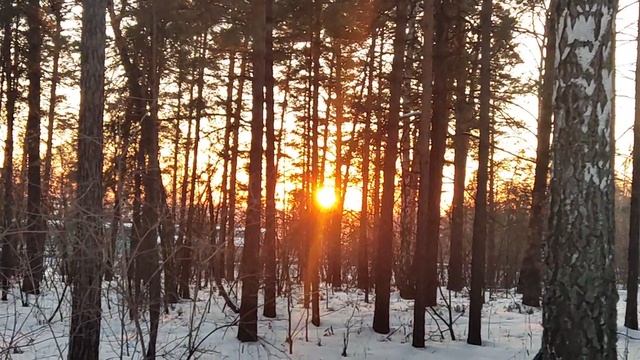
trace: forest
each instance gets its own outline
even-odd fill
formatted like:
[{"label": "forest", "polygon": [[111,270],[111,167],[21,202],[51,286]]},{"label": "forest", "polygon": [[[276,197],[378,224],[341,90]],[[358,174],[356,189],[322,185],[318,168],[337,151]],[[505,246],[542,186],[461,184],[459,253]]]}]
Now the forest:
[{"label": "forest", "polygon": [[640,249],[640,3],[631,0],[4,0],[0,1],[0,358],[5,359],[432,359],[640,359],[638,292]]}]

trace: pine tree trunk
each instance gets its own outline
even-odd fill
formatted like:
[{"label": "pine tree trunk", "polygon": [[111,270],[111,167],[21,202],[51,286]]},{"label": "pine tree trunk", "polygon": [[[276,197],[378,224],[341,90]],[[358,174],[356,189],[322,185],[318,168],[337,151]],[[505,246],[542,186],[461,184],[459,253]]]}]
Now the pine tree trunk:
[{"label": "pine tree trunk", "polygon": [[149,338],[145,359],[155,359],[156,353],[156,344],[159,322],[161,299],[161,286],[159,258],[159,252],[157,240],[161,232],[162,206],[162,200],[164,189],[161,181],[159,155],[159,136],[158,99],[160,84],[159,73],[159,50],[160,36],[157,24],[156,4],[152,2],[151,7],[149,36],[150,42],[148,67],[147,71],[149,80],[147,98],[151,100],[149,106],[150,110],[148,115],[142,118],[142,142],[146,163],[142,179],[144,187],[145,196],[142,208],[142,226],[144,230],[140,246],[140,261],[144,282],[148,295],[149,323]]},{"label": "pine tree trunk", "polygon": [[614,186],[611,137],[612,73],[613,68],[611,36],[617,1],[577,1],[559,0],[557,6],[557,54],[563,54],[556,62],[555,117],[551,190],[550,229],[545,256],[546,267],[544,300],[542,354],[542,359],[576,359],[581,358],[616,359],[616,306],[618,297],[616,291],[614,265]]},{"label": "pine tree trunk", "polygon": [[239,137],[239,132],[243,103],[244,83],[245,85],[247,64],[246,57],[243,56],[240,67],[239,83],[236,101],[235,110],[231,149],[231,165],[229,183],[230,183],[229,194],[229,218],[228,233],[226,236],[225,256],[226,276],[227,281],[233,281],[235,278],[235,223],[236,197],[237,167],[239,153],[238,149]]},{"label": "pine tree trunk", "polygon": [[251,4],[253,24],[253,48],[251,53],[253,69],[252,94],[251,145],[249,159],[249,170],[248,203],[246,213],[245,240],[242,255],[241,271],[242,293],[238,331],[238,339],[243,342],[254,342],[258,340],[257,329],[257,311],[258,306],[257,297],[258,293],[260,268],[259,259],[261,228],[261,198],[263,122],[263,117],[265,74],[265,66],[266,0],[253,0]]},{"label": "pine tree trunk", "polygon": [[384,178],[381,204],[380,223],[377,238],[375,283],[376,289],[375,306],[373,328],[375,332],[385,334],[389,333],[389,311],[391,270],[393,259],[393,226],[395,181],[396,169],[395,165],[398,154],[398,135],[401,91],[402,93],[402,78],[404,66],[404,57],[406,41],[406,31],[408,12],[408,4],[406,0],[398,0],[396,7],[396,22],[394,44],[394,52],[390,82],[390,102],[387,127],[387,141],[385,151],[383,168]]},{"label": "pine tree trunk", "polygon": [[313,0],[313,11],[311,49],[312,78],[311,83],[312,87],[311,132],[311,198],[309,234],[310,243],[309,248],[308,270],[307,277],[310,284],[312,318],[311,322],[316,326],[320,326],[320,312],[319,308],[320,292],[319,266],[321,255],[321,247],[320,238],[321,228],[319,225],[319,213],[315,201],[315,193],[318,189],[320,180],[325,174],[319,174],[319,164],[318,159],[319,155],[318,134],[319,123],[320,81],[320,67],[321,43],[320,39],[321,25],[322,0]]},{"label": "pine tree trunk", "polygon": [[40,129],[41,115],[40,103],[41,85],[41,54],[42,38],[39,0],[29,0],[25,5],[28,28],[26,35],[28,46],[26,62],[29,84],[29,89],[27,99],[29,109],[28,114],[25,141],[27,157],[27,222],[24,236],[27,250],[27,271],[23,280],[22,291],[28,294],[39,294],[41,281],[43,276],[43,261],[46,233],[46,224],[42,214],[41,170],[39,149],[41,133]]},{"label": "pine tree trunk", "polygon": [[83,4],[81,47],[81,69],[80,90],[81,104],[79,118],[78,154],[78,178],[77,201],[79,207],[74,248],[74,271],[72,291],[72,307],[68,359],[99,359],[101,306],[102,252],[104,248],[102,217],[103,185],[102,186],[104,84],[106,34],[106,0],[84,0]]},{"label": "pine tree trunk", "polygon": [[377,37],[374,29],[368,59],[369,62],[367,67],[368,71],[367,90],[365,124],[365,128],[363,132],[362,163],[362,190],[361,209],[359,227],[358,261],[357,274],[358,288],[364,290],[368,290],[369,286],[369,271],[368,267],[369,259],[369,209],[368,205],[369,187],[371,132],[371,125],[373,109],[373,90],[375,51]]},{"label": "pine tree trunk", "polygon": [[[403,299],[415,299],[415,275],[413,269],[413,258],[411,254],[415,254],[416,228],[416,216],[417,190],[415,184],[415,173],[419,171],[420,156],[416,148],[412,148],[412,136],[415,131],[412,125],[413,116],[403,116],[402,121],[402,135],[400,139],[401,188],[400,237],[400,250],[396,272],[396,284]],[[403,75],[402,109],[405,114],[411,113],[415,106],[412,96],[412,81],[416,76],[414,67],[420,62],[416,59],[419,50],[416,27],[417,21],[417,4],[410,4],[407,37],[407,49],[405,59],[406,65]]]},{"label": "pine tree trunk", "polygon": [[335,103],[336,111],[335,124],[336,128],[335,139],[335,150],[336,152],[334,178],[335,178],[334,191],[336,195],[336,205],[333,211],[331,227],[332,229],[329,240],[329,268],[330,282],[334,289],[340,289],[342,284],[342,253],[341,236],[342,230],[343,194],[342,189],[343,185],[342,172],[342,126],[344,119],[344,98],[342,80],[343,66],[342,45],[340,39],[334,39],[336,50],[336,76],[335,80],[336,104]]},{"label": "pine tree trunk", "polygon": [[50,87],[46,147],[43,181],[43,196],[47,207],[50,207],[51,205],[48,199],[50,194],[50,185],[52,170],[52,159],[53,137],[55,118],[55,113],[57,98],[57,87],[60,80],[59,69],[59,62],[63,44],[62,31],[62,15],[61,10],[62,4],[62,0],[52,0],[50,8],[55,20],[55,29],[52,35],[54,45],[52,53],[52,71]]},{"label": "pine tree trunk", "polygon": [[182,297],[189,296],[189,286],[193,269],[193,228],[195,213],[195,209],[196,181],[198,177],[198,159],[202,112],[205,106],[203,97],[204,85],[204,69],[205,65],[207,37],[205,32],[202,36],[201,52],[197,83],[198,90],[196,99],[195,124],[195,129],[193,143],[193,157],[191,169],[191,174],[189,186],[189,202],[185,228],[185,236],[182,244],[183,250],[180,267],[180,292]]},{"label": "pine tree trunk", "polygon": [[458,5],[455,40],[456,54],[456,91],[455,114],[456,118],[455,125],[454,150],[454,179],[450,231],[450,242],[447,289],[454,291],[461,291],[464,287],[463,264],[463,248],[465,208],[464,204],[466,179],[466,171],[469,143],[469,138],[467,134],[473,115],[473,108],[467,101],[466,91],[468,74],[467,67],[468,60],[466,50],[465,14],[461,5]]},{"label": "pine tree trunk", "polygon": [[2,69],[6,83],[6,94],[5,111],[7,124],[6,129],[6,136],[4,152],[3,174],[2,172],[4,197],[2,226],[4,235],[2,239],[2,254],[0,260],[0,271],[2,291],[2,300],[6,301],[11,278],[15,272],[18,239],[14,234],[18,225],[14,222],[15,206],[13,179],[13,160],[15,107],[18,96],[17,82],[15,68],[11,58],[11,50],[13,35],[12,24],[15,14],[12,4],[5,3],[2,7],[5,16],[3,27],[2,56]]},{"label": "pine tree trunk", "polygon": [[179,271],[178,288],[179,296],[184,299],[189,299],[190,290],[187,283],[184,287],[181,278],[183,269],[182,268],[186,257],[185,238],[187,230],[187,205],[189,185],[189,177],[190,161],[193,121],[193,108],[194,90],[196,85],[193,81],[190,86],[189,95],[189,107],[187,132],[185,144],[183,165],[182,184],[180,200],[180,213],[177,246],[178,246],[176,259]]},{"label": "pine tree trunk", "polygon": [[[636,70],[636,88],[634,130],[633,161],[632,181],[629,228],[628,263],[627,286],[627,295],[625,315],[625,326],[638,331],[638,321],[637,306],[640,245],[640,25],[638,28],[638,40]],[[640,24],[640,16],[637,24]]]},{"label": "pine tree trunk", "polygon": [[434,64],[433,109],[430,158],[429,163],[429,193],[427,198],[428,204],[426,217],[427,221],[426,233],[428,250],[424,259],[427,264],[428,277],[426,278],[427,284],[427,290],[426,306],[433,306],[437,305],[437,294],[438,280],[437,267],[439,247],[440,212],[443,170],[444,165],[449,116],[449,93],[448,89],[449,77],[449,65],[446,60],[449,55],[449,20],[444,9],[450,5],[448,1],[443,1],[436,9],[438,20],[435,24],[435,35],[434,55],[437,60]]},{"label": "pine tree trunk", "polygon": [[271,318],[276,318],[276,240],[277,236],[276,201],[275,202],[277,177],[275,165],[275,146],[276,140],[275,136],[274,91],[273,62],[273,28],[274,24],[273,13],[273,0],[265,0],[266,21],[265,66],[265,80],[266,128],[266,149],[265,153],[266,169],[266,196],[265,219],[264,256],[265,265],[264,286],[264,301],[263,316]]},{"label": "pine tree trunk", "polygon": [[558,0],[553,0],[549,9],[545,31],[546,39],[543,82],[540,91],[540,100],[537,138],[538,142],[534,184],[532,195],[531,215],[529,221],[529,235],[527,247],[522,262],[519,281],[520,289],[523,295],[523,304],[531,306],[540,306],[540,299],[542,291],[542,248],[545,225],[545,210],[547,202],[547,182],[550,158],[550,140],[553,110],[554,69],[556,54],[556,35],[555,31],[556,15],[555,2]]},{"label": "pine tree trunk", "polygon": [[487,233],[487,191],[489,163],[490,129],[491,78],[491,22],[493,10],[492,0],[483,0],[481,14],[481,57],[480,80],[480,115],[479,127],[480,133],[478,170],[477,175],[477,186],[475,202],[475,213],[473,226],[472,249],[471,282],[469,324],[469,330],[467,343],[475,345],[481,345],[481,314],[484,301],[484,288],[486,241]]},{"label": "pine tree trunk", "polygon": [[487,242],[486,247],[487,251],[486,258],[486,272],[485,279],[486,288],[494,290],[498,267],[497,263],[498,258],[495,235],[495,167],[494,162],[495,146],[495,133],[494,129],[495,119],[492,113],[490,124],[489,162],[488,179],[487,218]]},{"label": "pine tree trunk", "polygon": [[232,132],[233,108],[233,87],[235,79],[235,51],[230,51],[229,56],[229,62],[227,90],[225,105],[226,120],[225,125],[223,152],[223,169],[221,190],[222,192],[222,198],[221,211],[219,225],[220,226],[218,240],[215,250],[214,265],[214,273],[217,278],[221,279],[225,277],[224,253],[228,219],[228,199],[229,179],[230,149],[230,139]]},{"label": "pine tree trunk", "polygon": [[420,160],[420,176],[418,196],[418,204],[416,243],[416,247],[413,260],[416,282],[416,296],[414,310],[413,340],[412,345],[418,348],[425,347],[425,311],[429,293],[427,280],[429,276],[428,265],[425,261],[429,248],[427,229],[428,210],[425,208],[428,204],[430,172],[429,162],[430,158],[429,153],[430,132],[432,119],[433,71],[434,10],[434,0],[423,0],[424,13],[422,21],[422,27],[424,40],[422,52],[422,75],[421,79],[422,93],[422,101],[417,150]]}]

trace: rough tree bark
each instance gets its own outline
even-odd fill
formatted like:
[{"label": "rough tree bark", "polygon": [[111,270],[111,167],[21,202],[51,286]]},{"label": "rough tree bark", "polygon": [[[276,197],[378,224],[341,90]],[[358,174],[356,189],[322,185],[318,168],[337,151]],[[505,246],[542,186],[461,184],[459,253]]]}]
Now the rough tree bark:
[{"label": "rough tree bark", "polygon": [[251,146],[250,146],[248,200],[246,214],[245,237],[241,268],[242,293],[238,331],[238,339],[243,342],[249,341],[254,342],[258,340],[257,329],[257,296],[258,292],[260,267],[259,262],[261,218],[261,187],[263,146],[262,148],[263,134],[265,67],[266,0],[253,0],[251,6],[253,25],[252,63],[253,67],[252,96]]},{"label": "rough tree bark", "polygon": [[42,38],[39,0],[29,0],[25,5],[25,11],[28,27],[26,34],[28,45],[26,60],[29,84],[29,89],[27,99],[29,109],[28,114],[25,141],[27,160],[27,218],[24,238],[26,243],[27,253],[26,273],[23,280],[22,291],[28,294],[39,294],[40,285],[43,275],[43,259],[46,235],[46,224],[42,212],[41,165],[39,150],[41,132],[40,128],[41,116],[40,102],[41,86],[41,54]]},{"label": "rough tree bark", "polygon": [[319,308],[320,292],[319,267],[321,252],[319,217],[319,212],[314,199],[320,180],[325,174],[319,174],[319,160],[318,129],[320,121],[319,114],[320,90],[320,81],[321,29],[322,0],[313,0],[313,16],[311,28],[311,49],[310,49],[312,73],[311,86],[312,91],[311,98],[312,102],[311,115],[311,202],[309,216],[309,234],[310,243],[308,247],[308,258],[307,262],[308,270],[306,274],[310,287],[312,318],[311,322],[316,326],[320,326],[320,312]]},{"label": "rough tree bark", "polygon": [[222,193],[222,197],[221,210],[219,222],[220,227],[219,231],[218,242],[216,246],[214,261],[214,274],[216,278],[221,279],[225,277],[225,260],[224,253],[228,219],[228,192],[229,187],[230,139],[232,132],[233,108],[233,87],[235,79],[235,68],[236,60],[235,51],[229,51],[229,62],[228,75],[225,104],[225,113],[226,117],[224,138],[223,151],[223,169],[221,189]]},{"label": "rough tree bark", "polygon": [[80,111],[79,118],[77,191],[78,213],[73,251],[74,275],[72,279],[72,308],[68,359],[99,359],[101,306],[102,253],[104,244],[102,211],[103,191],[102,181],[103,153],[103,130],[104,84],[106,34],[106,0],[83,0],[81,46]]},{"label": "rough tree bark", "polygon": [[463,264],[463,247],[465,207],[464,207],[466,171],[469,143],[468,131],[473,117],[473,108],[467,101],[466,93],[468,74],[467,66],[468,62],[468,56],[466,52],[466,34],[465,29],[466,21],[465,16],[464,3],[458,3],[457,11],[455,43],[456,53],[456,87],[455,114],[456,118],[455,125],[454,150],[454,176],[453,195],[451,211],[450,240],[450,254],[448,268],[447,289],[454,291],[461,291],[464,287]]},{"label": "rough tree bark", "polygon": [[369,185],[369,167],[370,159],[371,133],[371,125],[373,109],[373,90],[375,51],[377,36],[374,29],[371,45],[369,51],[367,71],[368,71],[367,90],[365,122],[365,127],[363,131],[362,164],[362,191],[361,208],[359,228],[360,228],[358,251],[358,263],[357,272],[358,288],[364,290],[368,290],[369,286],[369,230],[369,209],[368,205]]},{"label": "rough tree bark", "polygon": [[276,201],[275,201],[277,177],[275,165],[275,146],[276,140],[275,136],[274,91],[273,62],[273,28],[274,24],[273,11],[273,0],[265,0],[266,21],[265,44],[265,86],[266,122],[266,149],[265,153],[266,169],[266,196],[265,219],[264,256],[265,265],[264,272],[264,301],[263,316],[271,318],[276,318],[276,240],[277,236]]},{"label": "rough tree bark", "polygon": [[232,281],[235,277],[235,221],[236,199],[237,175],[237,168],[239,152],[238,150],[239,138],[239,131],[243,106],[243,96],[246,77],[247,61],[244,55],[241,60],[238,90],[235,107],[234,121],[232,134],[230,175],[229,180],[230,185],[229,192],[229,215],[228,232],[226,235],[225,258],[226,276],[227,281]]},{"label": "rough tree bark", "polygon": [[[14,233],[17,225],[14,220],[15,206],[13,179],[13,146],[15,111],[16,102],[18,97],[16,65],[17,61],[12,62],[11,51],[13,32],[12,24],[15,14],[13,6],[9,3],[5,3],[2,7],[4,14],[2,49],[2,69],[6,85],[6,92],[5,111],[7,124],[4,153],[3,174],[2,172],[4,197],[2,226],[4,235],[2,239],[2,254],[0,260],[0,271],[2,291],[2,300],[6,301],[11,277],[15,270],[16,260],[17,238]],[[16,61],[18,52],[15,53]]]},{"label": "rough tree bark", "polygon": [[381,206],[380,221],[377,239],[375,282],[376,292],[373,328],[375,332],[385,334],[389,332],[389,319],[390,285],[393,256],[393,216],[396,169],[395,165],[398,153],[398,137],[400,102],[402,87],[402,77],[404,66],[404,58],[406,38],[406,31],[408,12],[408,2],[404,0],[398,0],[396,6],[396,22],[394,44],[394,53],[390,78],[390,102],[387,127],[387,142],[385,150],[383,168],[384,175]]},{"label": "rough tree bark", "polygon": [[342,284],[341,268],[342,264],[342,251],[341,240],[343,208],[343,196],[342,189],[343,185],[342,172],[343,157],[342,152],[342,127],[344,115],[344,100],[342,79],[343,67],[343,60],[341,39],[337,38],[333,40],[335,43],[335,69],[336,71],[335,84],[336,101],[335,102],[336,111],[335,122],[336,129],[335,138],[335,150],[334,191],[336,195],[336,204],[332,214],[330,239],[328,239],[329,247],[328,269],[329,275],[329,280],[334,289],[339,289]]},{"label": "rough tree bark", "polygon": [[537,136],[537,154],[530,220],[529,221],[529,235],[527,247],[522,262],[519,283],[523,296],[523,304],[531,306],[540,306],[542,279],[542,248],[545,225],[545,209],[547,202],[547,182],[550,159],[550,140],[553,111],[553,98],[556,37],[555,29],[556,19],[556,10],[553,0],[548,11],[547,20],[545,31],[546,39],[543,82],[540,91],[540,100]]},{"label": "rough tree bark", "polygon": [[612,157],[611,118],[613,90],[612,77],[613,66],[611,37],[617,0],[559,0],[556,7],[557,15],[556,29],[557,39],[556,53],[560,56],[555,63],[555,119],[551,189],[550,230],[545,255],[546,279],[543,303],[543,320],[542,359],[576,359],[581,358],[616,359],[616,306],[618,298],[615,285],[614,258],[614,183]]},{"label": "rough tree bark", "polygon": [[418,207],[416,241],[416,248],[414,258],[414,263],[416,283],[416,296],[414,309],[413,346],[420,348],[425,347],[425,312],[428,294],[427,280],[429,276],[426,259],[429,248],[427,229],[428,210],[425,208],[428,204],[430,174],[429,159],[429,147],[432,116],[433,43],[434,37],[434,0],[423,0],[424,13],[422,21],[422,26],[424,42],[422,52],[422,75],[421,79],[422,93],[422,98],[418,145],[417,149],[420,159],[420,179],[418,193]]},{"label": "rough tree bark", "polygon": [[469,330],[467,343],[475,345],[481,345],[481,314],[484,301],[485,249],[487,233],[487,192],[490,138],[490,106],[492,93],[490,88],[491,80],[491,24],[493,9],[493,0],[483,0],[481,14],[481,42],[480,99],[479,128],[480,132],[479,153],[479,160],[477,176],[477,186],[475,204],[475,213],[473,226],[472,249],[471,282],[469,324]]},{"label": "rough tree bark", "polygon": [[55,22],[55,29],[52,37],[54,45],[52,53],[52,73],[51,77],[49,102],[46,147],[45,160],[43,178],[43,196],[47,207],[51,206],[48,198],[50,194],[50,185],[52,169],[53,143],[53,136],[55,120],[55,112],[57,100],[57,87],[60,80],[59,67],[59,62],[62,50],[63,43],[62,30],[62,8],[63,2],[60,0],[50,0],[50,8],[51,12],[54,16]]},{"label": "rough tree bark", "polygon": [[185,228],[185,234],[180,261],[180,272],[179,285],[181,298],[189,298],[189,284],[191,279],[193,263],[193,228],[196,206],[195,202],[196,188],[196,181],[198,177],[198,169],[199,147],[201,124],[202,112],[205,106],[203,95],[204,87],[204,78],[207,38],[206,31],[202,36],[198,69],[198,76],[197,85],[198,89],[195,101],[196,110],[195,113],[195,129],[193,143],[193,156],[191,168],[191,175],[189,185],[189,202]]},{"label": "rough tree bark", "polygon": [[429,161],[429,193],[427,198],[428,204],[426,217],[427,223],[426,233],[428,245],[428,250],[424,259],[427,264],[428,277],[426,278],[427,284],[427,290],[426,306],[437,306],[437,296],[438,278],[437,267],[439,246],[440,212],[443,171],[445,156],[449,117],[449,92],[448,88],[449,78],[449,65],[446,60],[449,55],[449,18],[445,9],[452,6],[450,1],[442,1],[436,8],[438,20],[435,25],[435,36],[434,55],[437,60],[434,64],[433,107],[430,160]]},{"label": "rough tree bark", "polygon": [[627,295],[625,315],[625,326],[638,331],[637,297],[638,289],[640,238],[640,16],[638,23],[638,40],[636,69],[635,108],[634,130],[633,162],[632,181],[629,228],[628,263],[627,286]]}]

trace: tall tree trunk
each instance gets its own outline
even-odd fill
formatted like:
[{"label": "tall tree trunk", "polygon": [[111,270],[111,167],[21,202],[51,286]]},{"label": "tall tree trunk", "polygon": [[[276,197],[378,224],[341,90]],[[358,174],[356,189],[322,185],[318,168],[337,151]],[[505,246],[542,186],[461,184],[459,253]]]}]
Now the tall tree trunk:
[{"label": "tall tree trunk", "polygon": [[52,35],[54,45],[52,53],[52,71],[50,89],[47,132],[45,160],[43,179],[43,196],[47,207],[51,206],[49,201],[51,176],[52,170],[52,159],[53,137],[55,117],[55,113],[57,98],[57,87],[60,80],[59,69],[59,62],[63,44],[62,29],[62,21],[63,19],[61,10],[62,4],[62,0],[50,0],[50,8],[55,20],[55,29]]},{"label": "tall tree trunk", "polygon": [[106,0],[84,0],[83,4],[81,47],[81,62],[79,131],[78,142],[78,179],[77,200],[79,207],[77,229],[74,247],[74,271],[72,291],[72,308],[68,359],[99,359],[101,308],[102,253],[104,246],[102,215],[103,187],[102,185],[104,84],[106,34]]},{"label": "tall tree trunk", "polygon": [[194,242],[193,235],[193,226],[195,214],[195,210],[196,181],[198,177],[198,159],[202,112],[205,106],[203,97],[204,85],[204,73],[206,53],[207,36],[205,32],[202,36],[201,53],[199,58],[200,64],[199,64],[197,85],[198,89],[197,96],[195,100],[196,104],[195,119],[195,128],[193,144],[193,157],[191,169],[191,176],[189,186],[189,202],[185,229],[186,232],[183,244],[183,256],[181,257],[180,276],[180,293],[183,298],[188,298],[189,294],[189,284],[191,279],[193,263],[193,251],[192,247]]},{"label": "tall tree trunk", "polygon": [[371,143],[371,125],[373,109],[373,90],[375,51],[377,36],[374,29],[369,51],[367,71],[368,72],[366,105],[365,126],[363,133],[362,162],[362,192],[361,207],[359,227],[360,228],[358,250],[358,265],[357,270],[358,288],[364,290],[368,290],[369,286],[369,271],[368,267],[369,259],[369,209],[368,205],[369,185],[370,149]]},{"label": "tall tree trunk", "polygon": [[28,73],[29,89],[27,100],[29,109],[28,113],[25,143],[27,154],[27,222],[25,231],[25,239],[27,250],[27,271],[23,279],[22,290],[28,294],[39,294],[40,285],[43,275],[43,261],[46,233],[46,224],[42,214],[40,156],[39,149],[41,133],[40,129],[41,59],[41,52],[42,38],[39,0],[29,0],[25,5],[28,28],[26,34],[28,42],[28,47],[26,63]]},{"label": "tall tree trunk", "polygon": [[318,222],[319,216],[318,208],[313,200],[319,184],[319,178],[323,178],[324,174],[319,174],[319,168],[318,157],[319,153],[318,140],[320,89],[320,67],[321,43],[320,38],[321,26],[322,0],[313,0],[313,11],[311,49],[311,63],[313,75],[311,81],[312,88],[311,131],[312,134],[311,139],[312,143],[311,148],[311,187],[312,201],[310,214],[309,237],[311,241],[309,248],[308,271],[307,276],[310,282],[312,317],[312,323],[316,326],[320,326],[320,312],[319,307],[320,293],[319,266],[321,255],[321,248],[320,237],[321,229]]},{"label": "tall tree trunk", "polygon": [[2,226],[4,235],[2,239],[2,253],[0,259],[0,271],[2,291],[2,300],[6,302],[11,278],[15,271],[18,240],[15,235],[17,225],[14,219],[15,209],[15,204],[13,180],[13,146],[15,111],[15,107],[18,96],[17,81],[15,67],[16,62],[12,64],[11,51],[13,36],[12,23],[15,15],[15,11],[12,4],[6,2],[2,7],[5,17],[3,25],[3,37],[1,53],[2,57],[2,69],[6,83],[6,94],[5,111],[7,123],[6,128],[6,136],[4,152],[3,175],[2,173],[4,197]]},{"label": "tall tree trunk", "polygon": [[467,343],[475,345],[481,345],[481,314],[484,301],[485,251],[487,232],[487,192],[490,138],[490,131],[491,79],[491,24],[493,9],[492,0],[483,0],[481,14],[481,57],[480,80],[480,115],[479,128],[480,132],[479,155],[475,204],[475,213],[473,226],[472,249],[471,282],[469,324],[469,330]]},{"label": "tall tree trunk", "polygon": [[266,0],[253,0],[251,5],[253,24],[253,48],[251,53],[253,69],[252,94],[251,148],[250,146],[248,200],[246,215],[245,238],[242,254],[241,274],[242,286],[242,293],[238,331],[238,339],[243,342],[254,342],[258,340],[257,329],[257,300],[260,268],[259,259],[261,226],[261,202],[263,121],[263,117],[265,74]]},{"label": "tall tree trunk", "polygon": [[545,257],[546,267],[546,280],[543,305],[542,359],[579,358],[616,359],[616,306],[618,297],[615,284],[614,259],[614,180],[611,154],[614,150],[611,143],[612,57],[611,31],[615,17],[617,1],[591,1],[588,5],[566,0],[559,0],[556,8],[557,54],[563,54],[555,63],[556,84],[555,89],[555,120],[551,190],[550,229]]},{"label": "tall tree trunk", "polygon": [[225,256],[226,276],[227,281],[232,281],[235,277],[235,222],[237,175],[237,167],[239,152],[238,148],[239,140],[239,131],[243,106],[243,100],[244,86],[246,78],[247,61],[244,55],[241,60],[239,82],[235,108],[234,122],[232,135],[231,154],[231,165],[229,183],[230,183],[229,194],[229,218],[228,233],[226,236]]},{"label": "tall tree trunk", "polygon": [[437,60],[434,64],[433,113],[432,122],[431,147],[429,165],[429,174],[430,178],[429,185],[429,193],[427,197],[428,205],[426,217],[427,221],[426,233],[428,245],[427,257],[423,260],[427,263],[428,276],[425,280],[427,281],[427,290],[426,306],[437,306],[437,294],[438,280],[437,267],[439,247],[440,221],[441,216],[440,212],[443,171],[445,157],[449,115],[449,93],[448,89],[449,79],[449,65],[446,60],[449,55],[449,25],[450,21],[444,8],[452,6],[449,1],[442,1],[436,11],[439,15],[435,27],[435,40],[434,55]]},{"label": "tall tree trunk", "polygon": [[454,146],[454,175],[453,196],[451,213],[450,238],[450,254],[448,268],[448,281],[447,286],[449,290],[460,291],[464,288],[463,263],[463,252],[464,224],[465,208],[464,204],[466,176],[466,168],[469,144],[469,138],[467,134],[473,115],[473,108],[467,101],[466,93],[468,73],[467,69],[468,59],[466,51],[465,13],[460,3],[457,8],[456,33],[455,37],[456,55],[456,93],[455,112],[456,116]]},{"label": "tall tree trunk", "polygon": [[429,276],[427,263],[425,261],[429,247],[427,229],[428,210],[424,207],[428,205],[430,170],[429,164],[430,158],[429,154],[430,130],[432,119],[432,100],[433,88],[432,84],[433,70],[434,10],[434,0],[423,0],[424,15],[422,21],[422,26],[424,41],[422,52],[422,76],[421,80],[422,92],[422,104],[419,128],[418,150],[420,162],[420,177],[418,197],[418,206],[416,242],[416,248],[413,262],[415,271],[416,285],[416,296],[414,309],[413,346],[420,348],[425,347],[425,312],[428,295],[428,288],[426,280]]},{"label": "tall tree trunk", "polygon": [[547,182],[550,158],[550,140],[553,111],[554,69],[556,54],[556,34],[555,30],[556,18],[556,0],[553,0],[548,11],[545,30],[546,38],[543,82],[540,91],[540,100],[537,139],[537,156],[532,197],[531,213],[529,221],[529,235],[527,247],[522,262],[519,283],[523,296],[523,304],[531,306],[540,306],[542,278],[542,248],[545,225],[545,209],[547,202]]},{"label": "tall tree trunk", "polygon": [[266,131],[266,149],[265,153],[266,169],[266,197],[264,251],[265,270],[264,281],[264,301],[263,316],[271,318],[276,318],[276,240],[277,236],[276,201],[275,201],[277,177],[275,165],[275,139],[274,88],[273,65],[273,29],[274,25],[273,10],[273,0],[265,0],[266,21],[265,66],[265,76]]},{"label": "tall tree trunk", "polygon": [[185,78],[185,56],[184,51],[180,51],[178,55],[177,64],[178,64],[177,87],[177,101],[175,113],[174,134],[174,145],[172,177],[172,197],[171,214],[174,221],[177,221],[178,197],[178,174],[181,131],[180,125],[183,119],[182,116],[182,91]]},{"label": "tall tree trunk", "polygon": [[[193,81],[190,86],[189,95],[189,107],[187,132],[185,144],[183,166],[182,184],[180,200],[180,213],[178,235],[177,242],[178,246],[177,255],[177,261],[179,265],[180,277],[182,274],[182,268],[186,255],[185,242],[185,238],[187,230],[187,204],[189,185],[189,177],[191,146],[192,137],[191,136],[193,121],[193,110],[194,90],[196,85]],[[180,298],[188,299],[190,292],[188,285],[185,287],[179,278],[178,290]]]},{"label": "tall tree trunk", "polygon": [[235,51],[229,51],[229,62],[227,90],[225,105],[226,120],[225,127],[223,151],[223,169],[221,190],[222,192],[222,199],[220,219],[219,223],[220,225],[218,240],[214,260],[214,272],[217,277],[221,279],[225,277],[225,258],[224,253],[228,219],[228,190],[229,186],[230,138],[232,133],[233,109],[233,87],[235,79],[235,60],[236,56]]},{"label": "tall tree trunk", "polygon": [[417,59],[419,49],[417,34],[417,3],[410,6],[407,35],[406,67],[403,76],[403,88],[402,101],[404,116],[402,120],[402,135],[400,141],[401,189],[400,236],[400,248],[395,280],[400,292],[400,296],[404,299],[415,299],[415,275],[412,267],[413,255],[415,251],[417,190],[415,185],[416,179],[415,173],[419,166],[419,155],[416,148],[412,148],[412,137],[417,141],[412,124],[413,116],[407,116],[415,109],[411,81],[416,77],[415,66],[420,63]]},{"label": "tall tree trunk", "polygon": [[495,209],[495,164],[494,160],[495,148],[495,133],[494,129],[495,125],[495,119],[492,113],[490,124],[489,163],[488,177],[487,220],[487,243],[486,247],[487,251],[486,258],[486,270],[485,281],[486,287],[492,290],[495,289],[495,283],[498,267],[498,258],[495,235],[495,218],[496,214]]},{"label": "tall tree trunk", "polygon": [[333,211],[331,226],[332,229],[329,240],[329,269],[330,281],[334,289],[339,289],[342,284],[341,268],[342,262],[341,229],[344,195],[342,191],[343,184],[342,173],[342,127],[344,115],[344,99],[342,81],[343,64],[341,39],[334,39],[336,48],[336,76],[335,80],[336,88],[336,113],[335,124],[336,128],[335,139],[335,150],[336,152],[334,177],[335,177],[334,191],[336,195],[336,205]]},{"label": "tall tree trunk", "polygon": [[640,16],[638,23],[638,40],[636,70],[636,88],[634,129],[633,164],[632,181],[629,228],[628,263],[627,286],[627,294],[625,316],[625,326],[638,331],[638,319],[637,308],[640,244]]},{"label": "tall tree trunk", "polygon": [[158,236],[162,234],[161,222],[164,217],[164,189],[160,172],[159,151],[159,133],[158,98],[160,85],[161,43],[162,39],[158,25],[156,4],[151,2],[150,12],[148,28],[150,43],[146,60],[148,82],[147,95],[149,102],[149,114],[142,117],[141,144],[144,150],[144,171],[142,177],[145,195],[142,207],[142,225],[143,233],[140,246],[139,261],[148,298],[149,322],[149,339],[145,359],[155,359],[161,300],[161,282],[160,275],[162,269],[159,264]]},{"label": "tall tree trunk", "polygon": [[381,205],[380,223],[378,233],[378,245],[376,251],[376,266],[375,277],[376,291],[373,327],[375,332],[385,334],[389,332],[389,314],[391,267],[393,259],[393,224],[395,181],[396,169],[395,165],[398,153],[398,135],[401,91],[402,93],[402,81],[406,40],[406,32],[408,12],[408,2],[404,0],[398,0],[396,7],[396,22],[394,44],[394,53],[390,81],[391,89],[387,128],[387,142],[385,150],[383,170],[384,174],[384,181]]}]

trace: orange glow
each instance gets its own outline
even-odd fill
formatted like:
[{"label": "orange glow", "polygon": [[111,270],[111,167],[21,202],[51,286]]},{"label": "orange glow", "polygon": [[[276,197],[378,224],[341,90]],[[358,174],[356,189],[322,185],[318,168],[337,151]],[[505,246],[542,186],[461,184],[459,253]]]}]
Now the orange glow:
[{"label": "orange glow", "polygon": [[337,202],[335,191],[333,187],[327,186],[323,186],[316,191],[315,198],[317,205],[323,210],[328,210],[332,208],[336,205],[336,200]]}]

